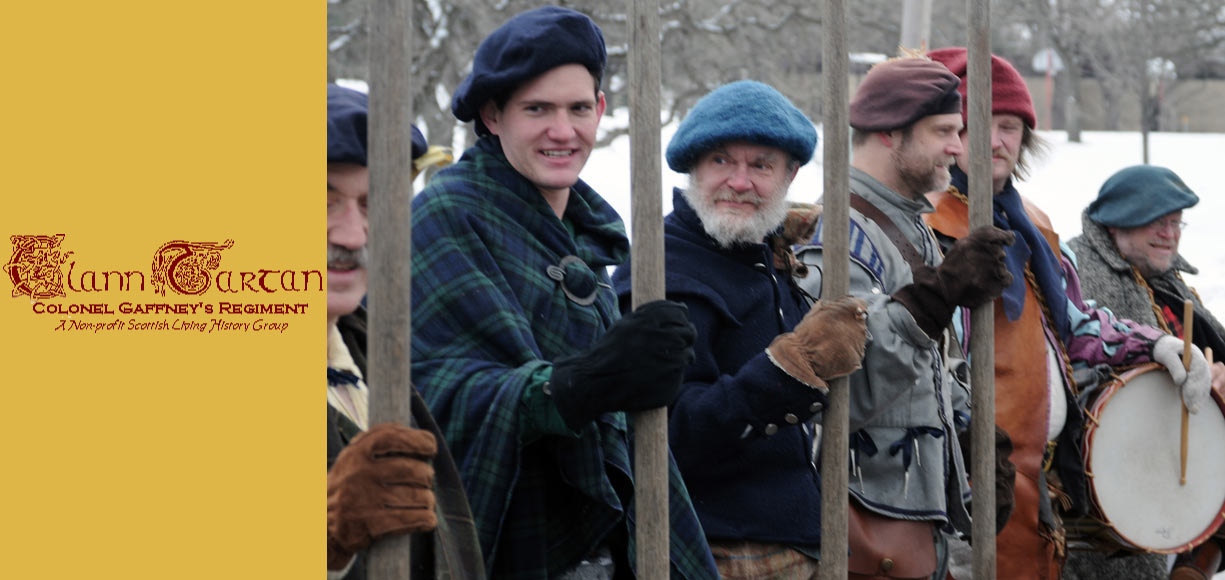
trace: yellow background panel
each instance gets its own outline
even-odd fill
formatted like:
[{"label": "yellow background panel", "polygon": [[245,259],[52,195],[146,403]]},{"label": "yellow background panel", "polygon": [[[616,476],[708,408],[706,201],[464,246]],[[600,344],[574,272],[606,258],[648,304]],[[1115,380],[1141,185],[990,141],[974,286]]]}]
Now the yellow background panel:
[{"label": "yellow background panel", "polygon": [[[319,578],[324,562],[323,396],[325,296],[315,281],[308,292],[251,290],[225,295],[214,286],[198,296],[155,293],[150,280],[154,255],[166,241],[233,242],[212,273],[270,270],[322,271],[325,223],[323,196],[325,5],[299,2],[243,2],[224,0],[206,3],[128,2],[30,2],[7,7],[5,89],[0,94],[5,120],[0,156],[5,192],[0,218],[4,264],[14,253],[11,236],[63,234],[65,297],[45,298],[42,305],[103,304],[112,314],[37,313],[29,296],[15,296],[7,268],[1,284],[0,317],[3,322],[4,463],[0,494],[5,500],[5,576],[16,578]],[[288,315],[120,313],[122,304],[220,304],[305,303],[306,313]],[[209,332],[129,328],[130,323],[210,323],[214,320],[288,323],[283,332],[246,330]],[[101,272],[143,271],[145,286],[84,292],[80,282],[92,271],[102,285]],[[55,330],[70,320],[82,323],[121,321],[122,330]]]}]

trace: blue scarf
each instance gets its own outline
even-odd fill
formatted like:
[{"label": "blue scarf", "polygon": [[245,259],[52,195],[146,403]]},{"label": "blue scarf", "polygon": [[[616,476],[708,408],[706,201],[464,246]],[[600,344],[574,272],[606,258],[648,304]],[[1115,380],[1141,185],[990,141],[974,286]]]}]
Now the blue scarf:
[{"label": "blue scarf", "polygon": [[[1003,190],[993,197],[993,224],[1001,229],[1013,231],[1016,235],[1015,243],[1005,247],[1007,268],[1013,276],[1013,283],[1004,290],[1002,297],[1004,311],[1009,321],[1018,320],[1024,307],[1026,287],[1025,269],[1028,264],[1038,283],[1042,295],[1047,301],[1056,330],[1061,340],[1066,340],[1070,332],[1069,322],[1065,305],[1066,297],[1061,263],[1052,251],[1046,239],[1028,217],[1019,194],[1009,179]],[[952,186],[961,192],[968,192],[968,176],[956,166],[950,169],[952,176]]]}]

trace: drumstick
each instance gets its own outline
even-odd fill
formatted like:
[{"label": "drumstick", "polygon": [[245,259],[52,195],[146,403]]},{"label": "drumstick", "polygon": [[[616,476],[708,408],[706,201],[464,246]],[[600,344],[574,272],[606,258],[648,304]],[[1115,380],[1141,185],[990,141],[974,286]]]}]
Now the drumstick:
[{"label": "drumstick", "polygon": [[[1193,305],[1191,299],[1186,299],[1184,303],[1183,322],[1184,345],[1183,360],[1184,366],[1189,374],[1191,360],[1193,311]],[[1188,451],[1188,434],[1189,412],[1184,400],[1181,405],[1181,442],[1180,465],[1180,485],[1186,485],[1186,471]]]}]

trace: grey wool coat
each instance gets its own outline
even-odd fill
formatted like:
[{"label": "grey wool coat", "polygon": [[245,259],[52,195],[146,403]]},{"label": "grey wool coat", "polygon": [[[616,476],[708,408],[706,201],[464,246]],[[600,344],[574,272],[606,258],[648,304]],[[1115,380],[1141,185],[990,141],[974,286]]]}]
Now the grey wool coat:
[{"label": "grey wool coat", "polygon": [[[1068,242],[1075,254],[1084,298],[1093,300],[1101,307],[1107,308],[1119,318],[1130,319],[1143,324],[1160,327],[1148,292],[1134,281],[1131,266],[1118,251],[1106,227],[1091,221],[1086,213],[1082,213],[1082,233]],[[1198,274],[1198,270],[1178,254],[1169,272],[1147,280],[1154,291],[1192,300],[1197,324],[1207,321],[1215,337],[1225,338],[1225,329],[1181,278],[1178,273]]]}]

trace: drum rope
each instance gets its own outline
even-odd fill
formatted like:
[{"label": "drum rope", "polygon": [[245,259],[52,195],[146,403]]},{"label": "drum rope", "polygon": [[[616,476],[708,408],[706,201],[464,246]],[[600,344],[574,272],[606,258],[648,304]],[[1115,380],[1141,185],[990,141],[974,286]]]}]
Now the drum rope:
[{"label": "drum rope", "polygon": [[[1050,308],[1031,269],[1027,264],[1025,270],[1026,279],[1030,289],[1033,293],[1043,313],[1047,327],[1057,334]],[[1066,381],[1074,396],[1079,396],[1079,390],[1073,378],[1073,370],[1064,344],[1060,341],[1054,341],[1057,352],[1063,365]]]},{"label": "drum rope", "polygon": [[1147,293],[1150,307],[1153,311],[1155,317],[1160,328],[1167,334],[1174,335],[1160,307],[1158,306],[1152,289],[1134,264],[1131,268],[1133,278]]},{"label": "drum rope", "polygon": [[[1044,461],[1042,467],[1045,476],[1048,498],[1063,509],[1052,509],[1052,527],[1049,531],[1057,559],[1066,557],[1067,543],[1067,532],[1062,512],[1067,512],[1071,507],[1071,497],[1065,492],[1057,471],[1051,469],[1053,463],[1056,441],[1049,441],[1045,451],[1051,461]],[[1058,331],[1047,300],[1031,269],[1027,263],[1025,270],[1026,281],[1042,311],[1047,328],[1057,335]],[[1062,340],[1052,341],[1063,367],[1063,374],[1066,383],[1073,395],[1074,402],[1079,398],[1079,390],[1075,381],[1069,357]]]},{"label": "drum rope", "polygon": [[[1149,300],[1149,304],[1161,329],[1168,334],[1174,335],[1172,330],[1169,326],[1160,306],[1159,307],[1153,291],[1151,287],[1134,265],[1131,268],[1133,278],[1147,293]],[[1173,272],[1175,276],[1190,293],[1194,296],[1196,305],[1203,305],[1202,299],[1196,290],[1185,282],[1179,271],[1175,270]]]}]

